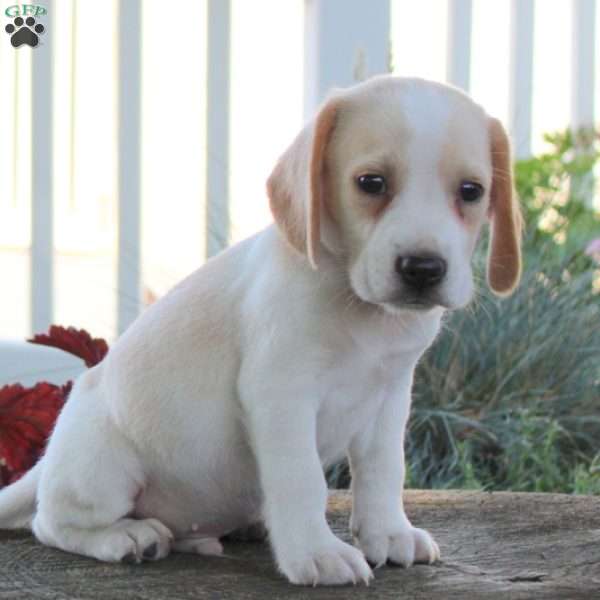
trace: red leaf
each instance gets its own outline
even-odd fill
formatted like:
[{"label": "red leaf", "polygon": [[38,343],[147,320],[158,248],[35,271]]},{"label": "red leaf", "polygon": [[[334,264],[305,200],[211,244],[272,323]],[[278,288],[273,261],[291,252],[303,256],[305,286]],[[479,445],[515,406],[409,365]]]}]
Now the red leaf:
[{"label": "red leaf", "polygon": [[0,389],[0,477],[5,484],[15,480],[35,464],[43,450],[70,389],[70,383],[62,387],[44,382],[36,384],[33,388],[25,388],[18,384],[8,385]]},{"label": "red leaf", "polygon": [[92,338],[88,332],[82,329],[78,330],[72,327],[66,328],[60,326],[52,325],[49,330],[48,334],[38,334],[28,341],[32,343],[54,347],[62,350],[78,357],[82,359],[87,367],[90,368],[99,363],[108,352],[108,346],[105,340],[98,338]]}]

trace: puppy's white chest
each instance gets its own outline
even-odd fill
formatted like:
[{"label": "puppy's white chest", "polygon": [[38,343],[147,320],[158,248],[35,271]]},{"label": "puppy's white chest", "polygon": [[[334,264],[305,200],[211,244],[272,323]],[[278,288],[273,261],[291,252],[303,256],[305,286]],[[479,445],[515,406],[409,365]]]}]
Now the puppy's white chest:
[{"label": "puppy's white chest", "polygon": [[363,356],[357,354],[354,358],[346,358],[329,370],[322,380],[322,392],[320,405],[317,417],[317,444],[322,463],[326,465],[340,459],[344,454],[352,437],[361,429],[369,425],[379,411],[382,402],[392,391],[391,374],[388,370],[389,366],[385,360],[380,364],[374,364]]},{"label": "puppy's white chest", "polygon": [[383,402],[397,394],[406,394],[418,358],[434,338],[439,326],[439,318],[429,319],[408,319],[400,323],[378,321],[353,323],[345,329],[345,335],[340,336],[331,354],[331,361],[317,376],[320,403],[317,418],[317,442],[322,464],[329,464],[341,458],[345,453],[352,438],[360,431],[368,428],[377,415]]}]

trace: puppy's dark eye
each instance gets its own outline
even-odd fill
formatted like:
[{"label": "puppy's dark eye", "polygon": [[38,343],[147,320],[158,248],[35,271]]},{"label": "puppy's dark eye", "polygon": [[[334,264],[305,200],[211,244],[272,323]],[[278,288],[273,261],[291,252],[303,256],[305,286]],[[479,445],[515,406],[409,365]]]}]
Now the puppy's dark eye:
[{"label": "puppy's dark eye", "polygon": [[381,195],[387,192],[387,186],[384,176],[373,174],[365,174],[359,176],[356,181],[359,188],[364,192],[371,195]]},{"label": "puppy's dark eye", "polygon": [[480,200],[483,195],[484,189],[482,185],[476,182],[472,181],[462,181],[459,187],[459,195],[462,200],[466,203],[474,203]]}]

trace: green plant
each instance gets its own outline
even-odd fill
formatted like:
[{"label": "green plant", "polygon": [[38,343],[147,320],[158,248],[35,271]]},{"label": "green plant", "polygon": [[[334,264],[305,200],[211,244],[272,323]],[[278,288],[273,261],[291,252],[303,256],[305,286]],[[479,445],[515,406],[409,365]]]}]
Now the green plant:
[{"label": "green plant", "polygon": [[[415,382],[413,414],[407,454],[412,463],[411,474],[415,485],[436,487],[476,480],[487,489],[507,489],[547,491],[571,491],[572,470],[587,465],[600,450],[600,416],[596,413],[600,394],[600,300],[592,287],[593,269],[569,272],[563,263],[549,268],[543,253],[535,263],[530,263],[524,274],[522,284],[511,298],[498,300],[485,291],[470,311],[452,314],[436,344],[420,363]],[[465,456],[469,457],[472,475],[464,469]]]},{"label": "green plant", "polygon": [[600,135],[593,130],[582,129],[576,132],[569,130],[544,136],[549,149],[546,153],[515,163],[515,183],[523,208],[527,232],[526,252],[535,254],[540,246],[546,247],[546,261],[560,261],[577,251],[592,237],[597,236],[600,228],[600,218],[591,205],[594,181],[593,171],[600,157]]}]

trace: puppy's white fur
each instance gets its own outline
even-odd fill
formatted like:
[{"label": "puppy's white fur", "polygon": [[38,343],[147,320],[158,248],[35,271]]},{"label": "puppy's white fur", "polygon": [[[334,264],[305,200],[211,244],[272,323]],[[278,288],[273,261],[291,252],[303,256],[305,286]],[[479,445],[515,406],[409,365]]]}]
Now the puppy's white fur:
[{"label": "puppy's white fur", "polygon": [[[466,305],[472,293],[470,258],[482,223],[492,217],[494,244],[490,258],[490,281],[499,293],[509,292],[519,279],[518,208],[512,196],[509,154],[503,129],[468,98],[454,89],[422,81],[382,77],[334,95],[281,159],[268,184],[276,224],[214,258],[148,309],[112,348],[105,361],[78,379],[40,463],[22,481],[0,492],[0,526],[30,526],[43,543],[107,561],[164,557],[170,550],[219,554],[221,535],[265,519],[279,569],[295,584],[339,584],[371,578],[368,563],[434,561],[440,553],[430,534],[411,525],[401,505],[404,474],[403,442],[415,364],[438,333],[443,310]],[[347,454],[351,460],[353,497],[352,528],[360,550],[337,539],[324,520],[327,491],[322,468]],[[427,304],[411,309],[394,265],[399,256],[433,252],[448,261],[447,275]],[[356,176],[374,172],[385,176],[389,187],[385,197],[367,196],[356,187]],[[456,192],[461,179],[479,180],[487,192],[473,206],[461,205]]]}]

